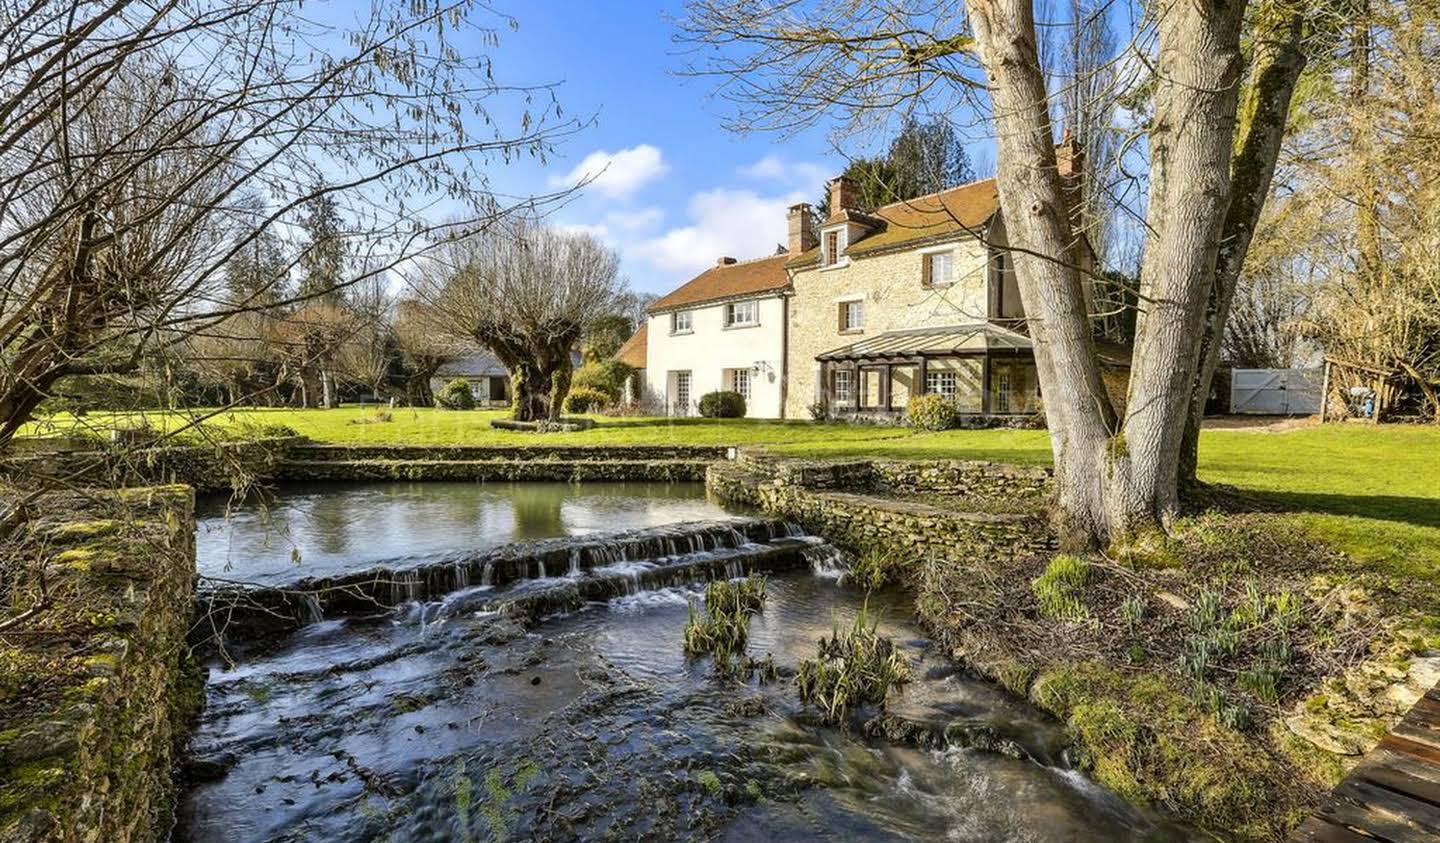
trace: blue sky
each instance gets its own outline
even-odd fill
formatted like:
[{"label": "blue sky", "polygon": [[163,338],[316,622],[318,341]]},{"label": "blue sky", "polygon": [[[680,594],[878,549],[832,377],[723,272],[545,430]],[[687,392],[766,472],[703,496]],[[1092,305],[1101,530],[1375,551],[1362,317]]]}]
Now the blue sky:
[{"label": "blue sky", "polygon": [[711,80],[679,78],[685,46],[672,42],[673,26],[665,15],[679,15],[681,4],[533,0],[498,4],[519,20],[519,30],[504,33],[494,54],[497,76],[516,82],[560,81],[559,98],[568,115],[596,115],[596,124],[566,142],[559,157],[546,168],[527,162],[493,174],[495,188],[510,193],[544,192],[586,173],[604,172],[584,193],[554,215],[555,224],[591,231],[621,253],[624,270],[636,290],[662,294],[725,255],[744,259],[769,254],[786,237],[785,208],[797,201],[816,201],[826,179],[844,167],[844,157],[832,149],[822,129],[786,140],[770,134],[736,135],[722,127],[727,104],[713,97]]}]

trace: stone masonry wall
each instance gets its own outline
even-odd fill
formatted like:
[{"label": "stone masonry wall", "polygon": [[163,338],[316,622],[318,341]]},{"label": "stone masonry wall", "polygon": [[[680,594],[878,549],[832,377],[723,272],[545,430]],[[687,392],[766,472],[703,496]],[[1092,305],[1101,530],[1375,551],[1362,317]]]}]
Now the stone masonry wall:
[{"label": "stone masonry wall", "polygon": [[[974,563],[978,560],[1026,558],[1052,548],[1052,538],[1037,514],[999,514],[965,511],[918,502],[876,496],[878,481],[886,476],[905,483],[911,491],[931,491],[926,481],[933,479],[936,489],[966,488],[978,492],[981,477],[991,484],[984,492],[991,499],[1004,496],[1007,479],[998,467],[983,464],[917,463],[908,465],[857,461],[833,463],[795,462],[750,458],[711,465],[706,478],[708,491],[724,501],[751,506],[775,516],[792,520],[852,552],[878,551],[920,563],[906,566],[910,574],[919,575],[928,559]],[[1025,476],[1019,490],[1023,494],[1039,480],[1037,476]]]},{"label": "stone masonry wall", "polygon": [[[13,544],[36,550],[45,567],[51,607],[9,634],[0,633],[0,659],[5,675],[0,681],[0,839],[9,843],[138,843],[159,840],[167,833],[171,816],[173,759],[186,716],[199,692],[184,674],[185,639],[191,616],[195,579],[193,493],[186,486],[129,490],[103,499],[57,496],[43,500],[38,517]],[[37,595],[24,580],[10,595],[19,610]]]},{"label": "stone masonry wall", "polygon": [[256,440],[193,445],[164,445],[145,447],[126,447],[110,445],[98,448],[27,454],[4,461],[0,466],[0,473],[9,473],[21,484],[24,478],[38,476],[63,479],[67,483],[92,484],[100,486],[185,483],[201,493],[230,490],[243,474],[262,481],[273,477],[277,467],[295,444],[301,441],[298,437],[275,437]]},{"label": "stone masonry wall", "polygon": [[[847,266],[832,268],[809,267],[796,271],[791,302],[786,369],[787,379],[785,418],[809,419],[808,407],[816,401],[817,355],[885,331],[951,325],[986,319],[986,249],[979,240],[968,238],[954,243],[956,282],[945,288],[926,288],[922,283],[922,251],[918,249],[853,259]],[[863,298],[865,317],[863,333],[840,333],[838,322],[839,301]]]}]

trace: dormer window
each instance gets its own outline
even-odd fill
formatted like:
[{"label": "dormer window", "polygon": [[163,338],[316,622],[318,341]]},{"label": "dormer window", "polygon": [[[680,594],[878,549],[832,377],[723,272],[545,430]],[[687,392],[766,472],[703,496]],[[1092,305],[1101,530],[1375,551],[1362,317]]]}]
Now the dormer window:
[{"label": "dormer window", "polygon": [[676,311],[671,314],[671,334],[678,334],[691,333],[693,330],[692,311],[684,310],[686,311]]},{"label": "dormer window", "polygon": [[837,228],[824,233],[822,244],[822,261],[825,266],[834,266],[840,262],[846,243],[844,229]]},{"label": "dormer window", "polygon": [[923,283],[927,286],[944,286],[954,282],[954,251],[943,251],[923,255]]}]

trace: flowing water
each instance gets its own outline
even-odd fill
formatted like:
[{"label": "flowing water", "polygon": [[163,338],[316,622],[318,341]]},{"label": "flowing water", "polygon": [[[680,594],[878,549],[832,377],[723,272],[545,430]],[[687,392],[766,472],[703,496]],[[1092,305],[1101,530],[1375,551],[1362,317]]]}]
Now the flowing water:
[{"label": "flowing water", "polygon": [[[717,678],[706,661],[681,653],[681,627],[704,593],[700,584],[645,589],[656,573],[711,554],[761,553],[763,543],[689,551],[651,560],[608,560],[586,571],[563,569],[496,588],[476,583],[449,595],[362,616],[317,619],[292,634],[237,643],[228,653],[234,664],[211,663],[205,715],[192,741],[176,841],[430,841],[646,839],[801,840],[1132,841],[1189,839],[1189,833],[1128,805],[1070,768],[1056,724],[987,683],[969,679],[927,647],[901,594],[872,594],[867,610],[907,653],[914,677],[889,710],[905,723],[939,724],[958,738],[941,751],[865,737],[862,729],[823,726],[798,700],[787,676],[834,625],[848,626],[866,599],[833,577],[834,554],[815,540],[780,535],[774,544],[801,543],[812,567],[771,575],[764,610],[750,621],[750,655],[773,655],[783,677],[770,684]],[[507,602],[572,586],[583,576],[629,581],[635,584],[577,610],[526,623],[501,610]],[[644,522],[616,520],[616,530]]]}]

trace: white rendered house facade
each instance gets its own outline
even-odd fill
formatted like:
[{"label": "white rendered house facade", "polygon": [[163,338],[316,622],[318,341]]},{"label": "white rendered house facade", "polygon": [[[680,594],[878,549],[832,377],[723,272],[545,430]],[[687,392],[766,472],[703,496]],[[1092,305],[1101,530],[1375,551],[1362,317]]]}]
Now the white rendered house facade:
[{"label": "white rendered house facade", "polygon": [[785,254],[744,262],[722,257],[718,264],[650,306],[648,312],[645,373],[647,398],[672,416],[697,416],[701,396],[714,391],[734,391],[745,397],[748,418],[781,418],[785,401],[784,365],[788,302],[782,292],[787,282]]}]

